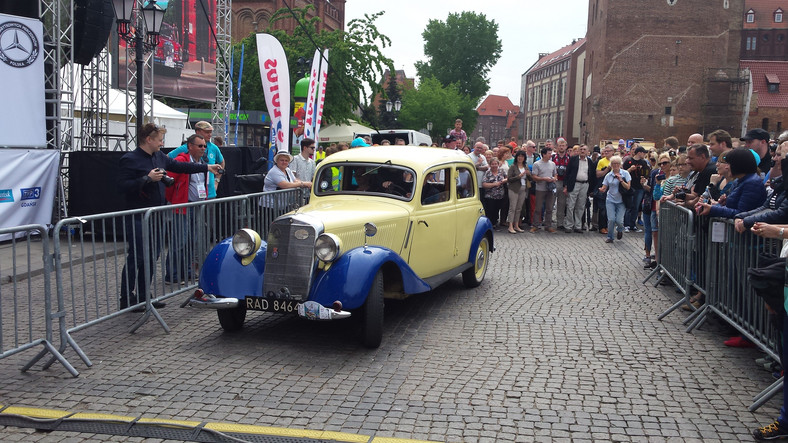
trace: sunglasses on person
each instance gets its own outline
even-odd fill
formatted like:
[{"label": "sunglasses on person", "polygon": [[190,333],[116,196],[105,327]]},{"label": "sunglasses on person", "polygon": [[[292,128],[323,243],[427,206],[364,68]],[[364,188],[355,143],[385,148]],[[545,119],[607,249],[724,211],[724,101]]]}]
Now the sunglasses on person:
[{"label": "sunglasses on person", "polygon": [[664,161],[662,162],[659,163],[660,166],[670,164],[670,161]]},{"label": "sunglasses on person", "polygon": [[205,148],[208,146],[205,144],[199,144],[191,143],[195,146],[199,148]]}]

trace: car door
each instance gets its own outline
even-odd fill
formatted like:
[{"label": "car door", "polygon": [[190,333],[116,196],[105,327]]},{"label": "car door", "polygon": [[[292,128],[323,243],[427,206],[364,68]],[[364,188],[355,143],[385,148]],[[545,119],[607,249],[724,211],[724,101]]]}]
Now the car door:
[{"label": "car door", "polygon": [[451,166],[443,166],[430,169],[420,180],[421,182],[417,189],[418,197],[413,199],[416,207],[411,216],[410,220],[412,236],[408,262],[411,267],[420,278],[428,278],[449,270],[457,266],[457,251],[455,247],[455,231],[457,223],[454,210],[455,200],[452,196],[453,188],[452,183],[453,172]]},{"label": "car door", "polygon": [[456,201],[455,206],[456,214],[455,218],[457,225],[455,232],[455,243],[458,253],[458,261],[457,266],[468,260],[471,245],[475,228],[478,220],[484,213],[480,200],[478,185],[476,181],[476,170],[469,165],[459,164],[455,170],[455,185],[457,190],[454,194]]}]

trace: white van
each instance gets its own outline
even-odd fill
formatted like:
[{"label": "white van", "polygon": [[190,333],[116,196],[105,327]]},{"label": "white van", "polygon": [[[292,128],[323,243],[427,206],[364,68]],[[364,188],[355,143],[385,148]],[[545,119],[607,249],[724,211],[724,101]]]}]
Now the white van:
[{"label": "white van", "polygon": [[417,146],[423,143],[430,147],[433,141],[428,135],[415,130],[397,129],[393,129],[389,130],[380,130],[379,132],[365,133],[355,133],[353,138],[360,137],[370,136],[373,144],[379,145],[384,139],[389,141],[391,145],[395,145],[395,139],[400,138],[405,140],[406,145],[412,145]]}]

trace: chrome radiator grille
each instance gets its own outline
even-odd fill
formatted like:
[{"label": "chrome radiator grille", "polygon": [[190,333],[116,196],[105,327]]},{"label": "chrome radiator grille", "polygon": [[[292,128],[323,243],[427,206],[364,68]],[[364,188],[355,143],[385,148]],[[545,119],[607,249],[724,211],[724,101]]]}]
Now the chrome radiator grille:
[{"label": "chrome radiator grille", "polygon": [[306,300],[308,295],[315,262],[314,249],[316,237],[315,227],[290,218],[276,220],[271,226],[268,237],[263,292],[264,296],[301,301]]}]

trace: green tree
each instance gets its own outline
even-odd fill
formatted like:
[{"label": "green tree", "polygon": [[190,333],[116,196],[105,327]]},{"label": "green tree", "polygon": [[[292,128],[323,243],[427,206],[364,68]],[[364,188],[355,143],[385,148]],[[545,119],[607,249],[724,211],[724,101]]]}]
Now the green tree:
[{"label": "green tree", "polygon": [[417,129],[426,128],[428,122],[432,122],[433,126],[430,135],[434,140],[446,135],[446,130],[453,127],[455,119],[459,116],[463,119],[466,132],[472,131],[476,121],[476,113],[473,106],[466,95],[461,94],[456,83],[445,87],[434,77],[421,78],[418,88],[404,91],[402,100],[403,106],[399,116],[400,123],[407,128]]},{"label": "green tree", "polygon": [[[393,69],[393,61],[382,54],[381,50],[390,46],[390,39],[376,30],[375,21],[383,12],[366,16],[362,20],[356,19],[349,21],[344,32],[340,30],[317,32],[315,24],[319,21],[318,17],[307,18],[307,11],[314,8],[311,4],[293,11],[304,26],[297,26],[291,36],[282,30],[266,30],[281,42],[287,56],[292,89],[298,79],[296,62],[300,56],[310,61],[316,48],[329,48],[329,69],[323,119],[323,127],[328,123],[344,122],[356,116],[352,112],[359,106],[364,107],[368,98],[381,90],[378,80],[387,69]],[[259,68],[255,36],[252,34],[236,45],[233,50],[236,55],[241,53],[241,44],[245,45],[241,97],[241,107],[247,110],[266,110]],[[284,8],[277,11],[271,18],[271,23],[292,17],[290,11]],[[240,62],[236,59],[233,72],[238,72]],[[237,100],[235,87],[233,100]]]},{"label": "green tree", "polygon": [[488,72],[497,62],[501,56],[502,44],[498,36],[498,24],[493,20],[488,20],[484,14],[466,11],[459,14],[450,13],[445,22],[431,19],[422,34],[425,42],[423,51],[428,58],[428,62],[416,62],[416,68],[420,78],[435,77],[445,86],[457,81],[459,91],[478,102],[489,90]]}]

